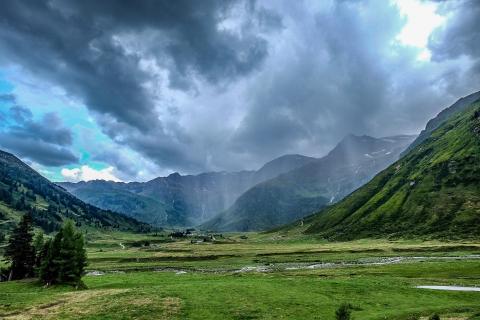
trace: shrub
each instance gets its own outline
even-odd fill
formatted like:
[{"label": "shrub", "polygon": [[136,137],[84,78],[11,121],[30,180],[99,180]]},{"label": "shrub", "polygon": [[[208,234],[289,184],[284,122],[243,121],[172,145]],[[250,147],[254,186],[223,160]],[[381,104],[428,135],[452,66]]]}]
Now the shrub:
[{"label": "shrub", "polygon": [[435,313],[436,314],[431,315],[429,318],[429,320],[440,320],[440,319],[439,315]]},{"label": "shrub", "polygon": [[350,320],[351,318],[351,311],[352,307],[351,304],[347,303],[344,303],[336,310],[335,315],[335,319],[338,320]]}]

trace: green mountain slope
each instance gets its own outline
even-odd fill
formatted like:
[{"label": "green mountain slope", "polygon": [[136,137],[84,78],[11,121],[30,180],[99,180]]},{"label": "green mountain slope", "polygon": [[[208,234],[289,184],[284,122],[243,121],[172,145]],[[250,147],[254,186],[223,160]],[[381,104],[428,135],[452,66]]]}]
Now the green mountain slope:
[{"label": "green mountain slope", "polygon": [[369,180],[376,174],[398,159],[399,154],[413,141],[414,136],[398,136],[382,138],[349,135],[344,139],[326,156],[272,179],[254,186],[239,197],[229,209],[202,225],[201,228],[222,231],[243,231],[264,230],[290,222],[305,216],[339,200]]},{"label": "green mountain slope", "polygon": [[452,117],[432,132],[430,136],[395,163],[379,174],[370,182],[337,204],[305,220],[305,232],[318,234],[331,239],[352,239],[365,237],[388,236],[466,238],[480,236],[480,103],[478,101],[464,111]]},{"label": "green mountain slope", "polygon": [[23,213],[30,212],[33,218],[34,224],[48,232],[58,229],[63,220],[67,218],[73,219],[77,224],[96,228],[135,231],[147,230],[148,226],[133,219],[110,211],[106,211],[85,203],[72,195],[62,188],[52,183],[13,155],[6,152],[0,151],[0,230],[11,229]]},{"label": "green mountain slope", "polygon": [[411,150],[424,141],[429,137],[434,130],[453,116],[463,111],[474,102],[480,98],[480,91],[458,99],[454,104],[443,110],[435,117],[429,120],[424,130],[421,131],[421,132],[415,140],[402,154],[402,156],[406,154]]},{"label": "green mountain slope", "polygon": [[300,155],[285,155],[269,162],[256,171],[222,172],[209,172],[196,175],[182,175],[174,173],[166,177],[159,177],[147,182],[118,183],[107,181],[94,181],[74,183],[63,182],[57,183],[82,200],[86,202],[104,209],[117,211],[145,222],[159,226],[193,226],[204,222],[212,217],[217,213],[226,209],[246,190],[255,184],[274,177],[280,174],[302,166],[317,159]]}]

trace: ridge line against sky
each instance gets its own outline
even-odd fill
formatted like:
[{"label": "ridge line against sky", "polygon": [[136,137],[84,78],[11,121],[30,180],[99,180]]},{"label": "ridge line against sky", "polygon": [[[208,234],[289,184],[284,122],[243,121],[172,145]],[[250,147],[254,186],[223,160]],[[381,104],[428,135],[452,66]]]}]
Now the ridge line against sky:
[{"label": "ridge line against sky", "polygon": [[144,181],[176,171],[186,175],[208,171],[257,169],[264,163],[283,154],[323,155],[348,133],[380,137],[398,134],[417,134],[429,119],[459,98],[480,89],[480,33],[477,23],[480,19],[480,0],[428,1],[412,0],[378,1],[252,1],[248,0],[164,1],[114,1],[6,0],[0,12],[0,148],[16,154],[48,178],[71,181],[102,179],[118,181]]}]

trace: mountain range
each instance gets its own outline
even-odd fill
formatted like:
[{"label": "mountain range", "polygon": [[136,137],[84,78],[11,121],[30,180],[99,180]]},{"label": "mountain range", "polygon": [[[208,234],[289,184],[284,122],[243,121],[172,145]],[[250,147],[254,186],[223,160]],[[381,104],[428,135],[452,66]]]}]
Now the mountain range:
[{"label": "mountain range", "polygon": [[215,231],[252,231],[265,230],[288,224],[279,228],[279,232],[300,232],[317,235],[324,238],[346,240],[366,237],[387,236],[400,237],[409,236],[461,238],[479,236],[480,228],[480,91],[461,99],[432,119],[418,137],[404,135],[379,138],[349,135],[324,157],[316,158],[299,155],[286,155],[272,160],[257,170],[233,172],[213,172],[183,176],[178,173],[144,182],[121,183],[106,181],[94,181],[74,183],[62,182],[55,185],[10,153],[0,151],[0,229],[10,229],[23,213],[30,212],[36,225],[47,231],[57,230],[62,221],[68,218],[88,227],[132,231],[147,231],[150,225],[173,227],[199,226],[203,229]]},{"label": "mountain range", "polygon": [[269,162],[256,171],[222,172],[210,172],[197,175],[182,175],[174,173],[166,177],[159,177],[147,182],[138,182],[124,183],[98,180],[94,181],[74,183],[63,182],[57,183],[82,200],[98,207],[123,213],[144,222],[159,226],[178,227],[195,226],[208,220],[218,213],[226,209],[245,191],[252,186],[286,172],[312,162],[315,158],[299,155],[285,155]]},{"label": "mountain range", "polygon": [[478,99],[469,99],[470,104],[455,112],[443,113],[429,124],[435,123],[436,129],[425,130],[421,141],[399,160],[377,175],[368,183],[337,204],[329,207],[299,222],[281,229],[281,232],[302,232],[336,240],[347,240],[370,237],[410,237],[461,238],[478,237],[480,233],[480,103]]},{"label": "mountain range", "polygon": [[413,140],[416,136],[395,136],[383,138],[375,138],[368,136],[362,136],[348,135],[327,155],[298,168],[256,185],[241,195],[229,209],[202,225],[202,228],[220,231],[248,231],[263,230],[281,225],[300,218],[338,201],[351,192],[368,181],[377,173],[398,159],[399,155]]},{"label": "mountain range", "polygon": [[82,200],[98,207],[123,213],[141,221],[163,227],[183,227],[200,225],[201,228],[219,231],[245,231],[266,229],[292,221],[337,201],[364,183],[398,158],[400,152],[406,148],[413,140],[414,136],[397,136],[377,139],[372,137],[348,135],[325,157],[319,159],[300,155],[287,155],[274,159],[255,171],[223,172],[213,172],[183,176],[177,173],[142,183],[136,182],[126,183],[106,181],[94,181],[74,183],[63,182],[58,184]]}]

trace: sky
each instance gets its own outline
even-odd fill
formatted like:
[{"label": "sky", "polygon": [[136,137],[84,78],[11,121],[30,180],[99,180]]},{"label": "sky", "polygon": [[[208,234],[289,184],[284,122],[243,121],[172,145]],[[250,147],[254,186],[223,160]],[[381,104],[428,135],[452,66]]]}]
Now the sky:
[{"label": "sky", "polygon": [[480,90],[480,1],[360,0],[293,1],[217,0],[139,1],[5,0],[0,11],[0,149],[13,153],[52,181],[72,181],[100,179],[118,181],[144,181],[175,172],[194,175],[201,172],[253,169],[278,156],[295,153],[318,157],[327,153],[347,134],[382,136],[419,133],[429,119],[461,97]]}]

